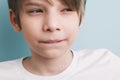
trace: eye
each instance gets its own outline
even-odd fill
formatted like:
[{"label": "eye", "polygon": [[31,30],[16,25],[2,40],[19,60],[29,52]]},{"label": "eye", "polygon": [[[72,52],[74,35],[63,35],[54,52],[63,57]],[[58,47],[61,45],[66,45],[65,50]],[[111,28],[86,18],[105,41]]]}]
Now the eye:
[{"label": "eye", "polygon": [[43,13],[43,10],[39,9],[32,9],[34,10],[29,10],[28,13]]},{"label": "eye", "polygon": [[66,8],[61,11],[63,12],[69,12],[74,11],[70,8]]}]

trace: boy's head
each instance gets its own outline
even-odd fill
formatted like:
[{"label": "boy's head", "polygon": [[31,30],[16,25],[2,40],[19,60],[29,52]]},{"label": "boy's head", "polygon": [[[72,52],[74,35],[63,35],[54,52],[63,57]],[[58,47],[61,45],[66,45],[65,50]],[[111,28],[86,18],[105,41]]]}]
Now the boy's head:
[{"label": "boy's head", "polygon": [[[80,18],[80,22],[81,24],[82,17],[84,14],[86,3],[87,0],[60,0],[61,2],[62,3],[66,5],[74,10],[76,10]],[[20,26],[20,20],[19,16],[22,6],[21,8],[22,4],[22,2],[25,0],[8,0],[9,9],[11,9],[14,13],[16,16],[16,21],[19,26]],[[46,0],[51,4],[52,4],[52,0]]]},{"label": "boy's head", "polygon": [[[79,25],[84,14],[86,0],[8,0],[10,9],[10,20],[16,32],[18,32],[21,30],[24,37],[31,50],[32,54],[37,56],[38,54],[46,59],[51,58],[61,57],[64,53],[71,53],[69,49],[75,38],[79,29]],[[22,31],[21,29],[22,27]]]}]

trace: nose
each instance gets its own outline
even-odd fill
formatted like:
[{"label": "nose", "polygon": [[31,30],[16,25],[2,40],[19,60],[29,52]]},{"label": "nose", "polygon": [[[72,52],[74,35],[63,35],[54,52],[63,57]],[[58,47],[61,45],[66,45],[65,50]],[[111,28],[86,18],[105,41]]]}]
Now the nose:
[{"label": "nose", "polygon": [[43,30],[47,32],[49,32],[60,31],[61,29],[59,24],[59,20],[58,15],[54,14],[50,14],[46,16],[44,20],[45,20],[44,23],[45,21],[44,25]]}]

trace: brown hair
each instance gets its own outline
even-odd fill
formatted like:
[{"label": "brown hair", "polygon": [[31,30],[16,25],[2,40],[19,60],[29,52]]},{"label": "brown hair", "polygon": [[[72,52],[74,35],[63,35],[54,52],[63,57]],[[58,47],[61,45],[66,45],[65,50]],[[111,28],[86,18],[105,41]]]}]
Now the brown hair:
[{"label": "brown hair", "polygon": [[[80,22],[81,24],[81,19],[84,14],[86,2],[86,0],[60,0],[61,2],[74,10],[77,11],[78,14],[80,18]],[[9,9],[13,9],[12,10],[16,16],[18,18],[16,20],[19,26],[20,26],[20,23],[19,12],[21,8],[20,7],[21,3],[20,5],[21,1],[22,0],[8,0],[8,3]],[[53,2],[50,0],[47,1],[51,3]]]}]

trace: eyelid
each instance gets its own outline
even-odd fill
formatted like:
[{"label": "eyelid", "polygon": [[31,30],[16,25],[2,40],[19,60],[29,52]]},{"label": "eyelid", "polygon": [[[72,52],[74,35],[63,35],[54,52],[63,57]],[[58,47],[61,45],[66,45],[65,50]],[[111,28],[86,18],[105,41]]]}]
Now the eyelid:
[{"label": "eyelid", "polygon": [[43,13],[43,10],[41,9],[32,9],[27,11],[29,12],[27,13]]}]

